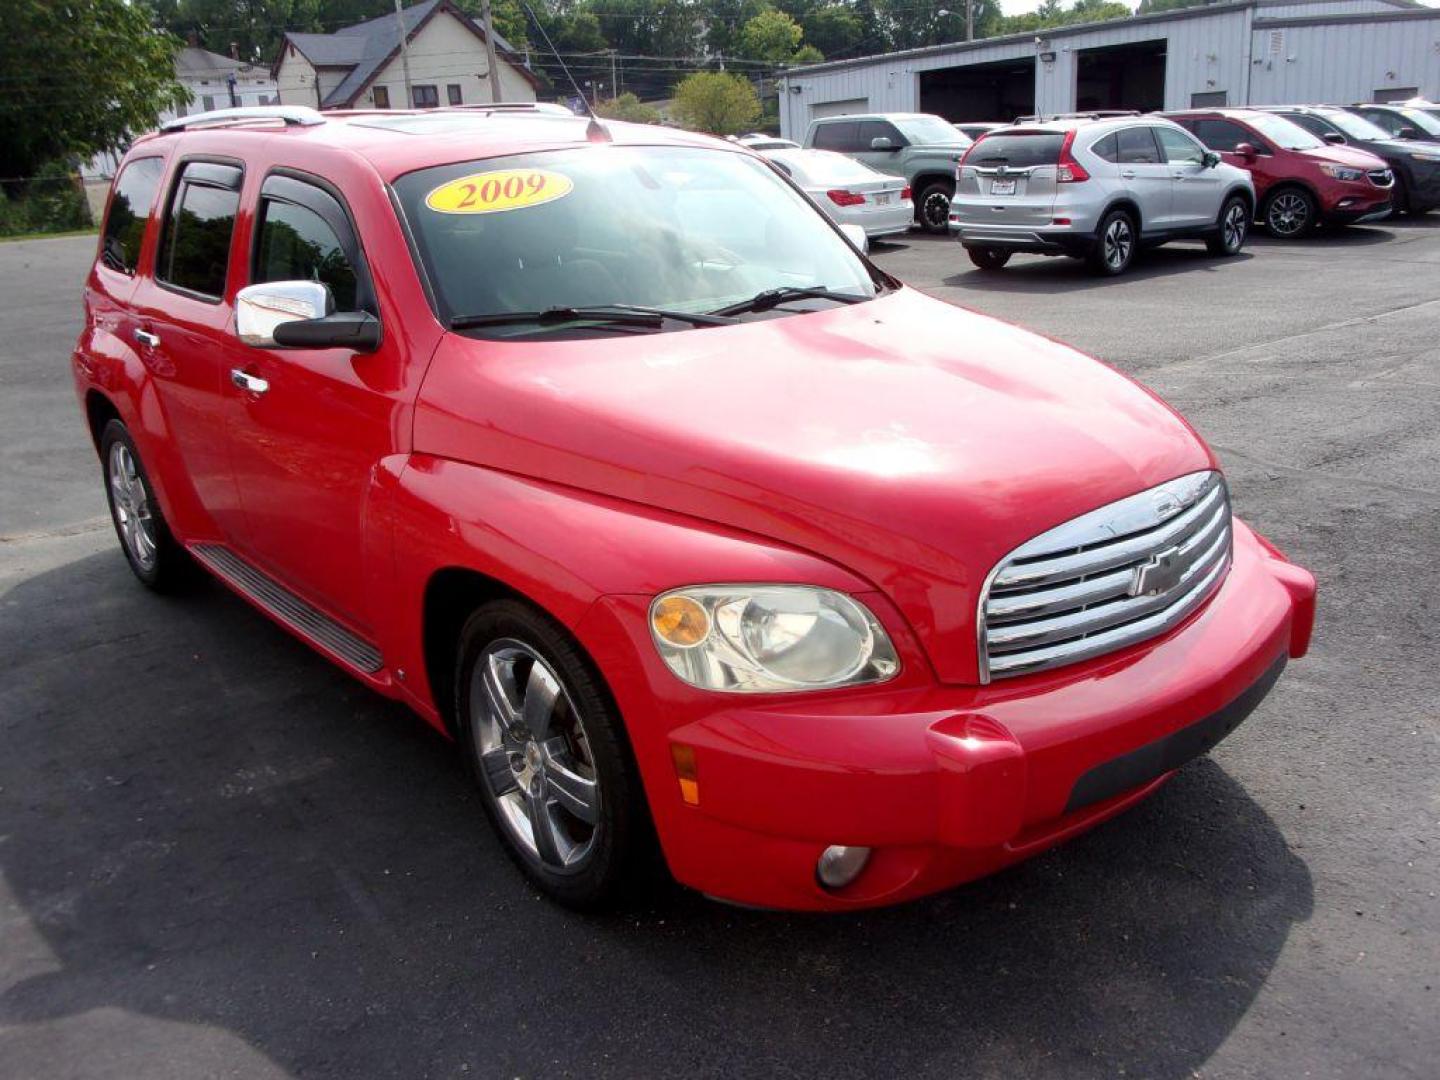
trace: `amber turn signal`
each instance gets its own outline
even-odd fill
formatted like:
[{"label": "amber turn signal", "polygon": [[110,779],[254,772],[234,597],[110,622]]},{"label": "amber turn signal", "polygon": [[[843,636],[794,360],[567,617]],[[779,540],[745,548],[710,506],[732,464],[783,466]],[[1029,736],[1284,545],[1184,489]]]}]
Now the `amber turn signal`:
[{"label": "amber turn signal", "polygon": [[685,744],[671,743],[672,758],[677,776],[682,800],[688,805],[695,806],[699,804],[698,774],[694,748]]},{"label": "amber turn signal", "polygon": [[710,628],[709,616],[702,605],[693,598],[683,595],[672,595],[663,598],[654,605],[651,614],[652,626],[656,635],[663,641],[675,647],[686,648],[700,644],[708,636]]}]

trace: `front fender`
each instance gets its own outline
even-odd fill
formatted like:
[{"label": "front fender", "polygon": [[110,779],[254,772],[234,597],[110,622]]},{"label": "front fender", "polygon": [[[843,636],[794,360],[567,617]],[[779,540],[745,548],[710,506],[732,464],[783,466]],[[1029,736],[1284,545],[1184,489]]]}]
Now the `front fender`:
[{"label": "front fender", "polygon": [[[874,587],[838,565],[797,549],[681,515],[454,460],[413,454],[381,485],[393,543],[394,572],[389,579],[389,595],[377,608],[377,624],[383,631],[382,648],[392,667],[406,670],[405,692],[434,724],[440,721],[437,695],[427,679],[424,649],[424,599],[429,582],[440,572],[459,568],[474,571],[529,599],[567,628],[594,658],[607,654],[615,642],[586,639],[602,632],[587,628],[585,615],[605,595],[651,596],[682,585],[731,581],[809,583],[853,594],[870,592]],[[371,587],[385,587],[378,575]]]}]

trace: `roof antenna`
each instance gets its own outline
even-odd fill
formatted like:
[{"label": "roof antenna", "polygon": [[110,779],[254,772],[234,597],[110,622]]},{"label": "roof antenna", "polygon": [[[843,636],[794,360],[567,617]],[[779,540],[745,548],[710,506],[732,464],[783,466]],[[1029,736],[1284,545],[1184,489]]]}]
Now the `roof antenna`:
[{"label": "roof antenna", "polygon": [[554,57],[571,84],[578,98],[584,106],[589,119],[586,131],[587,140],[591,142],[613,142],[612,136],[595,112],[589,100],[581,90],[576,80],[546,32],[543,26],[526,0],[518,0],[544,40],[546,46]]}]

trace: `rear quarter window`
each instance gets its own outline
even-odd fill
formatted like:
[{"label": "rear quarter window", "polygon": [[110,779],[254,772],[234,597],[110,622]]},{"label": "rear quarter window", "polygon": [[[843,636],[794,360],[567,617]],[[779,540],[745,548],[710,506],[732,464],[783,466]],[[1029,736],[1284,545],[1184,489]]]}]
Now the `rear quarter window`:
[{"label": "rear quarter window", "polygon": [[101,242],[100,259],[103,265],[124,274],[133,275],[136,271],[143,238],[154,207],[164,169],[163,159],[159,157],[146,157],[130,161],[124,167],[116,180]]},{"label": "rear quarter window", "polygon": [[1063,140],[1063,134],[1055,132],[1021,133],[986,136],[977,143],[965,163],[985,167],[1004,165],[1014,168],[1057,164]]}]

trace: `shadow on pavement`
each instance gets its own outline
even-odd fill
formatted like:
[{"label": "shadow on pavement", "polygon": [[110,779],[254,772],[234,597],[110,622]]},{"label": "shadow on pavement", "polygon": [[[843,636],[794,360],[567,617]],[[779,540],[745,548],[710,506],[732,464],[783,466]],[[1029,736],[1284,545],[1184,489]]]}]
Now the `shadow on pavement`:
[{"label": "shadow on pavement", "polygon": [[[1197,762],[1149,802],[1080,841],[1002,875],[912,906],[862,915],[811,917],[734,910],[677,890],[641,913],[579,917],[536,898],[503,856],[450,746],[406,712],[374,697],[213,584],[180,601],[156,598],[132,583],[119,554],[106,552],[24,581],[5,596],[0,642],[11,676],[0,689],[0,873],[49,957],[36,971],[0,991],[0,1024],[15,1030],[104,1008],[113,1015],[230,1032],[289,1073],[336,1075],[599,1075],[945,1075],[1190,1077],[1245,1015],[1296,923],[1311,914],[1311,875],[1256,803],[1212,761]],[[157,1059],[185,1064],[184,1041],[156,1044]],[[10,1063],[44,1074],[46,1061]]]},{"label": "shadow on pavement", "polygon": [[1001,271],[991,272],[975,269],[957,243],[956,248],[956,266],[964,269],[943,279],[944,285],[989,292],[1065,292],[1123,287],[1174,274],[1221,272],[1254,258],[1247,250],[1228,258],[1211,256],[1202,245],[1171,244],[1139,252],[1131,266],[1124,274],[1112,277],[1096,274],[1083,260],[1062,256],[1017,256]]}]

